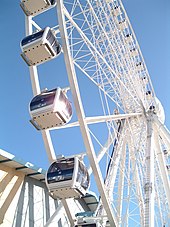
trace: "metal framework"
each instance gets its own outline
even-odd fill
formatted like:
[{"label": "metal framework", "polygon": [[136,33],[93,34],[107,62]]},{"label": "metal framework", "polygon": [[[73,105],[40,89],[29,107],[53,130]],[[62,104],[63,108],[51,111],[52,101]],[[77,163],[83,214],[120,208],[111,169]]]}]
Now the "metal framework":
[{"label": "metal framework", "polygon": [[[61,43],[72,95],[78,121],[69,124],[60,128],[56,128],[42,131],[42,135],[50,163],[56,158],[52,140],[50,134],[50,130],[56,130],[73,127],[80,127],[81,132],[89,162],[89,171],[94,177],[98,192],[101,198],[96,213],[96,217],[107,217],[111,227],[116,226],[143,226],[147,227],[156,226],[170,226],[170,182],[168,170],[170,162],[170,136],[169,132],[164,125],[163,118],[164,114],[160,104],[157,100],[155,94],[141,51],[121,0],[57,0],[57,12],[59,25],[55,26],[54,29]],[[88,78],[89,88],[94,86],[93,101],[100,100],[100,104],[96,102],[96,111],[90,112],[84,98],[87,94],[80,95],[81,83],[81,77]],[[39,79],[36,65],[29,67],[34,96],[40,93]],[[30,16],[26,17],[26,35],[32,34],[32,26],[41,29]],[[74,225],[73,217],[70,211],[66,201],[62,201],[67,212],[71,225]]]}]

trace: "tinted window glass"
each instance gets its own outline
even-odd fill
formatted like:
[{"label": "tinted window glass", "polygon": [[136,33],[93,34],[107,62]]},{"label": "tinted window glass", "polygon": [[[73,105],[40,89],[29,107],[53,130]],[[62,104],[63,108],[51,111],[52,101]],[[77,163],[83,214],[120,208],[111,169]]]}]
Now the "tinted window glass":
[{"label": "tinted window glass", "polygon": [[63,160],[59,160],[58,162],[53,163],[51,167],[49,169],[47,175],[47,179],[48,183],[52,183],[62,181],[71,180],[73,175],[74,167],[74,158],[70,158],[70,159]]},{"label": "tinted window glass", "polygon": [[79,182],[82,187],[86,190],[89,186],[89,175],[87,170],[85,166],[79,161],[79,165],[78,170],[77,177],[76,181]]},{"label": "tinted window glass", "polygon": [[52,105],[54,101],[55,95],[57,93],[53,92],[52,93],[42,94],[35,97],[33,99],[30,104],[30,109],[31,111],[37,109],[50,105]]},{"label": "tinted window glass", "polygon": [[58,42],[56,38],[52,32],[53,31],[49,30],[47,35],[47,39],[50,43],[52,46],[52,47],[56,54],[59,54],[61,50],[60,44]]},{"label": "tinted window glass", "polygon": [[87,223],[89,224],[82,224],[81,226],[81,224],[74,226],[77,227],[96,227],[96,224],[91,224]]},{"label": "tinted window glass", "polygon": [[59,54],[61,51],[61,47],[57,40],[55,40],[55,41],[52,46],[52,47],[56,54]]},{"label": "tinted window glass", "polygon": [[33,34],[26,37],[21,41],[21,45],[23,46],[33,41],[42,37],[44,32],[44,30],[42,30],[38,32]]},{"label": "tinted window glass", "polygon": [[55,41],[55,37],[50,29],[47,34],[47,39],[52,45]]}]

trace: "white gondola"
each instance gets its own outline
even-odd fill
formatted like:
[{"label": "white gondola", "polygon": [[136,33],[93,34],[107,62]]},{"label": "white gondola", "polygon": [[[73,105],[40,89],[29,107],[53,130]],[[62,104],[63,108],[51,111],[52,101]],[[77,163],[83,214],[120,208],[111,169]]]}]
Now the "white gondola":
[{"label": "white gondola", "polygon": [[144,67],[142,62],[137,62],[139,63],[136,63],[137,70],[140,71],[144,70]]},{"label": "white gondola", "polygon": [[27,16],[35,16],[55,6],[56,4],[56,0],[22,0],[20,4],[20,5],[24,12]]},{"label": "white gondola", "polygon": [[147,92],[146,90],[146,99],[149,101],[151,101],[153,96],[152,97],[152,93],[149,89]]},{"label": "white gondola", "polygon": [[49,128],[61,126],[67,123],[68,123],[72,116],[72,109],[71,104],[70,102],[61,88],[55,88],[57,89],[43,91],[41,94],[35,96],[30,103],[29,108],[30,113],[31,117],[31,122],[36,128],[40,130],[49,129]]},{"label": "white gondola", "polygon": [[120,7],[121,6],[115,6],[112,10],[112,14],[117,17],[118,16],[122,14]]},{"label": "white gondola", "polygon": [[137,57],[139,54],[137,49],[135,48],[131,49],[130,48],[130,53],[132,57]]},{"label": "white gondola", "polygon": [[119,29],[123,31],[124,30],[128,28],[128,25],[126,20],[124,18],[121,22],[120,20],[118,24]]},{"label": "white gondola", "polygon": [[61,46],[55,36],[50,27],[46,27],[46,28],[40,31],[26,37],[21,41],[21,47],[22,53],[21,55],[25,61],[29,66],[38,65],[42,63],[50,60],[58,56],[61,52]]},{"label": "white gondola", "polygon": [[141,78],[142,82],[144,85],[145,87],[148,83],[148,79],[146,75],[143,75]]},{"label": "white gondola", "polygon": [[46,183],[47,187],[54,198],[66,199],[67,198],[78,198],[85,195],[89,186],[90,182],[89,179],[89,175],[87,169],[77,156],[74,157],[66,158],[63,157],[58,159],[52,163],[47,172],[46,177]]},{"label": "white gondola", "polygon": [[128,34],[130,33],[126,34],[125,38],[125,42],[128,43],[133,43],[134,41],[132,35],[133,34]]}]

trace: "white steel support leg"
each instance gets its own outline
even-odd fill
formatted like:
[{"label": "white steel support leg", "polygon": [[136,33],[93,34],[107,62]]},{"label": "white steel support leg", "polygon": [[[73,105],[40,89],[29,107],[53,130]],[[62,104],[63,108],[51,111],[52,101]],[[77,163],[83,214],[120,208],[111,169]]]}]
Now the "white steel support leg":
[{"label": "white steel support leg", "polygon": [[126,144],[124,144],[124,146],[122,150],[122,157],[120,161],[120,172],[119,179],[118,183],[119,181],[118,190],[119,194],[117,211],[119,219],[119,225],[120,227],[122,223],[121,222],[122,209],[123,205],[123,197],[124,181],[125,168],[126,154]]},{"label": "white steel support leg", "polygon": [[140,179],[139,174],[139,170],[137,165],[136,164],[135,160],[136,160],[134,147],[133,143],[132,138],[129,138],[130,143],[129,144],[129,150],[131,158],[132,166],[132,168],[134,172],[134,180],[136,183],[136,188],[138,199],[140,214],[140,220],[141,226],[144,226],[144,201],[142,191]]},{"label": "white steel support leg", "polygon": [[[51,163],[52,162],[56,159],[56,157],[52,143],[51,137],[49,131],[50,130],[44,130],[43,132],[42,130],[42,135],[46,150],[49,162]],[[31,80],[32,88],[34,96],[38,94],[40,94],[41,90],[40,91],[40,86],[38,76],[37,67],[35,66],[30,66],[29,68]],[[32,34],[32,17],[29,16],[28,18],[26,15],[25,20],[26,36]]]},{"label": "white steel support leg", "polygon": [[112,227],[117,226],[117,219],[113,212],[113,210],[109,200],[105,192],[105,187],[103,181],[101,172],[98,164],[96,160],[97,160],[94,149],[91,139],[89,131],[86,123],[84,119],[85,117],[78,86],[75,69],[73,64],[72,59],[70,52],[69,45],[67,37],[67,33],[64,14],[64,10],[63,1],[61,0],[57,0],[57,7],[59,26],[61,36],[62,40],[62,45],[64,53],[66,67],[70,84],[71,89],[78,118],[80,125],[80,127],[85,145],[87,154],[94,173],[94,174],[98,189],[100,193],[104,207],[106,211],[110,224]]},{"label": "white steel support leg", "polygon": [[[120,136],[118,144],[114,152],[114,154],[112,158],[112,163],[109,168],[107,178],[105,182],[106,188],[106,194],[107,194],[109,198],[113,199],[113,193],[115,185],[116,178],[119,167],[119,165],[123,150],[124,150],[126,145],[126,141],[124,139],[122,143],[122,138],[124,137],[125,131],[125,127],[124,127]],[[101,214],[101,215],[105,213],[103,210],[103,205],[100,207],[99,205],[99,214]]]},{"label": "white steel support leg", "polygon": [[[110,147],[113,143],[113,139],[112,138],[114,135],[111,136],[109,135],[108,139],[103,147],[102,147],[97,156],[97,163],[100,163],[101,160],[107,151],[108,151]],[[88,171],[89,175],[93,174],[92,173],[92,169],[91,166],[89,166]]]},{"label": "white steel support leg", "polygon": [[[155,181],[155,194],[158,206],[159,207],[161,207],[161,203],[162,201],[160,197],[161,196],[156,194],[159,192],[158,185]],[[159,209],[159,211],[158,216],[160,216],[160,218],[162,225],[160,226],[163,226],[164,221],[163,212],[165,212],[161,209]],[[159,217],[156,217],[156,219],[159,218]]]},{"label": "white steel support leg", "polygon": [[73,207],[69,207],[68,202],[66,199],[62,199],[62,203],[66,212],[68,218],[71,225],[71,227],[74,227],[74,222],[75,216],[74,218],[71,212],[72,208]]},{"label": "white steel support leg", "polygon": [[[54,149],[52,142],[51,137],[49,130],[44,130],[43,132],[42,130],[42,135],[43,139],[47,154],[49,162],[52,163],[56,158],[56,157]],[[31,66],[29,67],[31,80],[32,86],[32,88],[34,96],[40,93],[41,92],[40,87],[38,76],[37,67],[35,66]],[[27,36],[31,34],[32,34],[32,19],[31,17],[27,17],[25,18],[26,34]],[[66,200],[62,200],[62,203],[64,207],[71,225],[72,226],[74,226],[74,221],[71,214]]]},{"label": "white steel support leg", "polygon": [[[122,153],[124,150],[126,146],[126,141],[124,140],[122,139],[125,135],[126,128],[124,127],[120,136],[118,144],[114,152],[113,158],[112,159],[112,163],[110,168],[108,172],[108,176],[110,177],[107,177],[107,181],[104,183],[108,186],[107,187],[108,192],[107,192],[110,198],[112,198],[113,195],[112,195],[115,185],[116,178],[119,167],[120,161],[122,154]],[[123,140],[123,142],[121,141]]]},{"label": "white steel support leg", "polygon": [[[32,87],[33,93],[34,96],[38,94],[40,94],[40,92],[41,92],[39,83],[38,74],[37,67],[35,66],[30,66],[29,68],[31,80]],[[26,36],[31,35],[33,31],[32,21],[32,17],[30,16],[26,17],[28,16],[25,16],[25,30]]]},{"label": "white steel support leg", "polygon": [[154,136],[154,140],[155,146],[156,156],[157,160],[161,175],[161,177],[165,191],[168,204],[169,204],[169,208],[170,206],[170,185],[168,173],[166,166],[164,155],[163,151],[162,150],[160,145],[159,140],[158,134]]},{"label": "white steel support leg", "polygon": [[49,162],[52,163],[55,159],[56,161],[56,157],[54,149],[52,142],[51,137],[49,130],[45,130],[41,132],[42,134],[43,139],[47,154]]},{"label": "white steel support leg", "polygon": [[60,218],[62,213],[64,213],[64,208],[62,204],[63,203],[60,203],[57,208],[56,210],[46,223],[44,226],[45,227],[47,227],[51,225],[55,218],[55,220],[56,224],[58,222]]},{"label": "white steel support leg", "polygon": [[[71,227],[74,226],[74,217],[72,215],[68,206],[68,201],[67,201],[63,199],[59,205],[58,206],[56,210],[53,214],[49,219],[45,225],[44,226],[44,227],[48,227],[49,226],[53,223],[54,224],[52,225],[56,225],[56,224],[59,220],[61,218],[62,214],[65,215],[63,214],[66,212],[67,216],[68,219],[71,226]],[[54,219],[55,220],[55,224],[54,223]],[[65,211],[65,212],[64,212],[64,209]],[[68,223],[67,226],[68,227]]]},{"label": "white steel support leg", "polygon": [[[157,127],[157,129],[159,132],[159,134],[162,138],[166,145],[167,145],[168,149],[169,150],[170,150],[170,133],[168,129],[167,129],[165,125],[160,122],[157,116],[155,116],[154,119],[154,123]],[[170,155],[170,151],[169,151],[169,155]]]},{"label": "white steel support leg", "polygon": [[146,174],[144,190],[145,192],[145,204],[144,223],[144,227],[154,227],[154,159],[153,140],[153,114],[150,110],[147,117],[147,144],[145,156],[146,168]]},{"label": "white steel support leg", "polygon": [[[127,179],[128,185],[126,194],[127,196],[127,200],[128,204],[129,204],[130,196],[130,186],[131,188],[130,181],[130,175],[131,169],[130,158],[130,154],[131,153],[127,152],[128,156],[128,163],[126,164],[127,166]],[[123,219],[122,220],[122,226],[129,226],[129,222],[128,224],[129,218],[129,205],[128,206],[127,204],[125,215]]]}]

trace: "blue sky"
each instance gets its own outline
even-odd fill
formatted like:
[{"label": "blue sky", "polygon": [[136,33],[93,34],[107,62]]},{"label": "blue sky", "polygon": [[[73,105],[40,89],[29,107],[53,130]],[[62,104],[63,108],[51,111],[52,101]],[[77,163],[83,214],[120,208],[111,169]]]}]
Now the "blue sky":
[{"label": "blue sky", "polygon": [[[42,138],[41,133],[36,131],[29,122],[30,116],[29,117],[28,105],[33,96],[32,91],[28,68],[20,56],[20,41],[25,36],[24,29],[24,15],[19,5],[19,1],[14,0],[9,2],[5,0],[1,0],[0,15],[1,36],[0,39],[1,43],[0,48],[1,57],[0,66],[1,71],[0,82],[1,87],[0,92],[1,101],[0,122],[0,148],[15,155],[20,158],[47,169],[48,162]],[[124,0],[123,2],[133,28],[136,35],[148,69],[156,93],[164,108],[166,116],[166,125],[170,130],[170,91],[169,93],[170,80],[170,4],[169,0]],[[69,86],[64,63],[63,57],[61,54],[60,57],[39,67],[40,83],[42,88],[53,88],[59,86],[64,87]],[[72,147],[72,152],[79,153],[84,151],[83,143],[81,136],[77,136],[75,141],[74,130],[69,129],[61,132],[52,132],[52,137],[54,141],[56,152],[62,153]],[[55,8],[44,14],[37,17],[37,22],[43,27],[48,25],[53,26],[56,24],[56,15]],[[89,100],[89,104],[93,105]],[[82,90],[87,88],[82,88]]]}]

